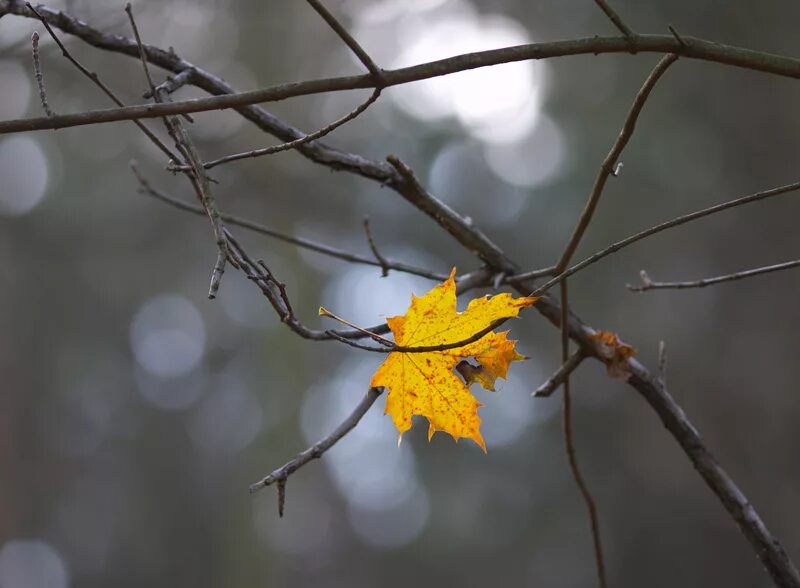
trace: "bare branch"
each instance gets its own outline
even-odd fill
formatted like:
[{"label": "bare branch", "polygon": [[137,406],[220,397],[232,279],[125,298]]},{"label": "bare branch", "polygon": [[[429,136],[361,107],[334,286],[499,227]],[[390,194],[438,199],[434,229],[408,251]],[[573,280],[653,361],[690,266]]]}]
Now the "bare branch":
[{"label": "bare branch", "polygon": [[[131,2],[127,2],[125,6],[125,11],[128,17],[131,27],[133,31],[139,53],[141,63],[145,74],[149,89],[147,93],[151,95],[154,100],[159,103],[163,102],[159,94],[156,90],[155,85],[149,70],[148,63],[137,25],[133,15]],[[184,113],[180,114],[188,121],[193,122],[190,116]]]},{"label": "bare branch", "polygon": [[127,2],[124,9],[128,16],[129,21],[134,34],[139,53],[140,58],[149,88],[149,92],[156,101],[158,98],[153,80],[150,73],[146,56],[138,29],[133,15],[131,2]]},{"label": "bare branch", "polygon": [[[579,467],[574,442],[572,423],[572,409],[569,371],[565,371],[562,378],[563,398],[563,429],[565,450],[574,480],[582,496],[588,512],[595,559],[598,587],[603,588],[607,586],[604,561],[598,515],[594,499],[584,479]],[[568,290],[567,281],[563,280],[560,284],[561,298],[561,340],[562,360],[564,367],[570,362],[569,345],[570,339],[567,325],[569,316],[568,305]]]},{"label": "bare branch", "polygon": [[189,67],[172,76],[168,76],[166,80],[154,88],[154,91],[149,90],[142,95],[143,98],[154,98],[156,94],[171,94],[187,84],[192,84],[196,71],[193,67]]},{"label": "bare branch", "polygon": [[381,344],[388,347],[395,347],[392,341],[378,334],[358,326],[332,313],[323,307],[320,307],[319,311],[319,315],[328,318],[330,318],[361,332]]},{"label": "bare branch", "polygon": [[668,28],[670,32],[675,38],[678,42],[683,48],[687,48],[689,46],[688,45],[683,39],[677,31],[672,25],[668,25]]},{"label": "bare branch", "polygon": [[388,277],[390,267],[388,261],[382,256],[377,247],[374,240],[370,226],[369,217],[365,215],[363,219],[363,224],[365,232],[370,249],[375,257],[381,268],[382,272],[382,277]]},{"label": "bare branch", "polygon": [[750,542],[759,559],[766,569],[776,586],[797,588],[800,584],[800,574],[781,544],[769,531],[751,503],[709,451],[695,428],[669,393],[665,385],[636,360],[632,358],[629,362],[632,374],[629,383],[638,390],[658,415],[664,425],[678,442],[698,472],[718,497],[741,531]]},{"label": "bare branch", "polygon": [[389,183],[397,192],[413,205],[430,216],[443,228],[455,238],[498,272],[517,273],[516,269],[504,255],[501,250],[468,220],[457,213],[425,190],[409,167],[395,155],[389,155],[386,160],[397,170],[399,177]]},{"label": "bare branch", "polygon": [[[164,121],[168,130],[175,141],[177,147],[184,156],[190,168],[187,174],[210,221],[218,250],[210,282],[208,294],[208,299],[215,299],[225,270],[225,266],[228,258],[228,245],[226,232],[211,188],[210,181],[204,169],[202,160],[192,140],[181,121],[177,118],[172,118],[165,116]],[[156,103],[162,103],[162,97],[156,89],[150,74],[145,52],[133,14],[130,2],[127,2],[125,9],[134,33],[142,64],[150,90]]]},{"label": "bare branch", "polygon": [[[274,483],[285,483],[289,476],[312,460],[319,458],[342,438],[354,428],[381,394],[383,390],[382,388],[370,388],[364,397],[349,416],[329,435],[299,454],[294,458],[259,481],[250,486],[250,492],[253,493]],[[279,516],[283,515],[282,500],[279,504]]]},{"label": "bare branch", "polygon": [[[441,344],[425,346],[401,346],[393,343],[379,347],[375,347],[351,341],[344,340],[340,337],[334,336],[334,338],[356,348],[367,351],[386,354],[395,352],[402,353],[422,353],[439,352],[462,347],[479,340],[495,329],[499,327],[506,322],[509,318],[502,318],[494,321],[481,330],[476,332],[471,336],[462,340],[445,344]],[[370,330],[356,327],[360,331],[364,332],[370,337],[374,334]]]},{"label": "bare branch", "polygon": [[[688,47],[683,46],[671,35],[637,35],[635,44],[624,37],[578,39],[567,41],[525,45],[473,53],[395,70],[384,70],[380,85],[371,74],[314,80],[282,84],[252,91],[157,105],[150,104],[39,118],[21,119],[0,122],[0,134],[16,132],[50,129],[127,120],[149,118],[239,107],[313,94],[368,88],[382,88],[440,76],[477,68],[530,59],[542,59],[566,55],[630,52],[671,52],[688,57],[717,62],[793,78],[800,78],[800,60],[729,46],[689,37],[683,38]],[[171,65],[181,70],[190,65],[173,56],[169,59],[154,59],[161,54],[154,48],[146,48],[153,61]],[[127,45],[116,40],[112,45],[121,52],[128,53]],[[7,5],[13,0],[0,0],[0,15],[9,10]],[[99,41],[93,34],[89,40]],[[103,39],[103,48],[107,48],[107,41]],[[218,91],[221,85],[213,84]]]},{"label": "bare branch", "polygon": [[561,365],[556,372],[536,389],[531,395],[538,398],[550,397],[555,391],[564,381],[582,362],[587,356],[579,349],[572,353],[566,362]]},{"label": "bare branch", "polygon": [[[329,134],[336,129],[357,117],[373,104],[380,95],[380,89],[375,89],[367,100],[362,103],[356,108],[341,118],[315,132],[285,143],[251,151],[230,155],[204,163],[204,168],[210,169],[219,165],[233,161],[269,155],[297,148],[302,145],[319,139]],[[182,171],[187,168],[183,166],[174,166],[168,169]]]},{"label": "bare branch", "polygon": [[[60,49],[63,56],[71,63],[85,76],[101,89],[117,106],[124,107],[124,103],[102,82],[97,74],[88,70],[68,51],[66,47],[55,33],[48,21],[38,10],[28,3],[25,4],[37,17],[46,29],[53,40]],[[134,119],[132,122],[146,135],[149,140],[171,159],[178,157],[151,131],[140,121]]]},{"label": "bare branch", "polygon": [[[615,243],[579,262],[534,290],[530,295],[537,295],[557,284],[563,279],[572,275],[605,257],[650,236],[686,223],[718,213],[731,208],[800,190],[800,182],[786,185],[749,195],[690,213],[660,224],[630,236]],[[538,277],[542,275],[542,269],[509,277],[507,281],[511,283],[517,283],[521,281]]]},{"label": "bare branch", "polygon": [[634,43],[636,35],[633,32],[622,20],[619,16],[608,4],[605,0],[595,0],[595,2],[619,31],[630,41]]},{"label": "bare branch", "polygon": [[639,91],[627,116],[621,132],[601,166],[600,171],[595,181],[589,198],[578,222],[556,266],[556,273],[562,273],[568,265],[583,236],[589,225],[608,178],[615,172],[617,162],[622,152],[632,136],[637,121],[643,107],[656,84],[672,63],[678,59],[678,55],[670,54],[660,60]]},{"label": "bare branch", "polygon": [[700,288],[721,283],[740,280],[764,274],[781,271],[794,268],[800,266],[800,259],[768,266],[751,269],[725,275],[691,281],[671,282],[656,282],[651,280],[643,269],[641,273],[642,281],[642,285],[625,285],[629,290],[635,292],[642,292],[657,289],[677,289]]},{"label": "bare branch", "polygon": [[38,32],[34,31],[31,37],[32,54],[34,66],[34,73],[39,92],[40,100],[43,109],[48,117],[54,116],[54,113],[51,109],[48,102],[44,84],[43,74],[40,61],[39,52],[39,37]]},{"label": "bare branch", "polygon": [[322,4],[319,0],[307,0],[311,6],[328,24],[357,57],[375,79],[376,84],[381,84],[383,79],[382,70],[375,63],[369,55],[341,24]]},{"label": "bare branch", "polygon": [[[240,217],[220,212],[221,219],[229,225],[236,226],[313,251],[349,262],[377,267],[382,267],[380,263],[371,258],[348,252],[301,237],[297,237]],[[202,208],[180,200],[152,186],[149,181],[140,174],[136,166],[133,162],[131,166],[141,186],[141,193],[151,196],[181,210],[200,216],[206,217],[206,213]],[[385,259],[386,267],[393,270],[423,277],[437,281],[447,280],[447,275],[430,271],[426,269],[396,261]]]}]

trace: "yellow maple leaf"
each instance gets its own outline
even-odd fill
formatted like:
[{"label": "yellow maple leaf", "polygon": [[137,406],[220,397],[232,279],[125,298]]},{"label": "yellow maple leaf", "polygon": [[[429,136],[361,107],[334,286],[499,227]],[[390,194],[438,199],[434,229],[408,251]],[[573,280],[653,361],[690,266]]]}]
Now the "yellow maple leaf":
[{"label": "yellow maple leaf", "polygon": [[[492,391],[497,377],[505,378],[510,362],[527,359],[515,351],[515,341],[507,339],[507,332],[490,332],[472,343],[450,349],[422,352],[392,352],[374,374],[370,386],[388,388],[385,414],[390,414],[401,435],[411,427],[413,415],[425,416],[429,422],[429,440],[437,430],[447,432],[457,440],[463,437],[471,438],[486,452],[486,446],[479,429],[480,421],[477,410],[482,404],[472,396],[467,387],[475,381]],[[412,296],[412,303],[405,315],[387,318],[387,322],[399,347],[443,346],[465,340],[485,329],[498,319],[516,317],[522,308],[533,305],[537,298],[529,297],[515,298],[506,293],[472,300],[464,312],[456,312],[455,267],[448,279],[421,297]],[[466,383],[454,373],[457,363]],[[466,363],[465,358],[474,358],[478,366]]]}]

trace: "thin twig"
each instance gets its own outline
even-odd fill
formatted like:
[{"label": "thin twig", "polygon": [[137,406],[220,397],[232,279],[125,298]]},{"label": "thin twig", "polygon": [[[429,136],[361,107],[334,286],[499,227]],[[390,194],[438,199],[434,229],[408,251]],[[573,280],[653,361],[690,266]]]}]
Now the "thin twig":
[{"label": "thin twig", "polygon": [[[356,348],[367,351],[386,354],[395,352],[402,353],[422,353],[439,352],[462,347],[479,340],[492,331],[504,324],[510,318],[503,318],[494,321],[481,330],[462,340],[450,343],[424,346],[404,346],[398,345],[393,342],[386,343],[382,342],[383,347],[375,347],[351,341],[343,341],[341,337],[333,337],[336,339]],[[374,334],[366,329],[354,327],[370,336]],[[344,322],[350,326],[351,323]]]},{"label": "thin twig", "polygon": [[[258,482],[251,485],[249,491],[253,493],[274,483],[286,482],[289,476],[312,460],[319,458],[342,438],[354,428],[382,393],[384,388],[370,388],[366,394],[353,411],[332,433],[299,454],[281,467],[277,469]],[[280,513],[282,517],[282,507]]]},{"label": "thin twig", "polygon": [[504,282],[512,284],[516,282],[526,281],[543,277],[553,276],[557,266],[550,266],[545,268],[530,271],[507,276],[504,278]]},{"label": "thin twig", "polygon": [[609,6],[605,0],[595,0],[596,3],[620,32],[631,42],[635,41],[636,36],[633,32],[624,22],[616,12]]},{"label": "thin twig", "polygon": [[388,276],[390,267],[388,262],[379,251],[375,243],[370,226],[369,218],[366,214],[363,218],[363,224],[365,232],[370,249],[375,257],[381,268],[381,274],[383,278]]},{"label": "thin twig", "polygon": [[245,273],[246,277],[255,283],[267,298],[283,323],[303,338],[314,340],[330,340],[335,339],[347,341],[350,337],[355,338],[369,336],[377,339],[379,334],[389,332],[388,326],[384,323],[368,330],[359,328],[347,332],[323,331],[314,331],[307,328],[295,317],[284,285],[275,278],[269,269],[262,261],[255,263],[234,237],[226,229],[226,237],[231,246],[229,253],[236,262],[236,266]]},{"label": "thin twig", "polygon": [[[191,169],[187,174],[210,221],[217,246],[217,256],[211,276],[208,294],[208,299],[215,299],[224,273],[229,251],[225,229],[211,188],[211,184],[203,166],[202,160],[192,140],[181,121],[177,118],[172,118],[165,116],[164,121],[178,148],[182,153]],[[125,7],[136,41],[141,61],[149,87],[154,99],[157,103],[162,102],[162,96],[156,89],[151,77],[144,47],[133,14],[130,2]]]},{"label": "thin twig", "polygon": [[[792,192],[800,190],[800,181],[790,184],[751,194],[690,213],[659,224],[614,243],[581,261],[532,291],[529,295],[537,295],[557,284],[563,279],[572,275],[608,256],[641,240],[674,227],[736,207]],[[541,276],[541,269],[534,272],[529,272],[508,277],[507,281],[515,284]]]},{"label": "thin twig", "polygon": [[389,185],[395,189],[400,195],[417,208],[427,214],[456,239],[490,266],[495,269],[495,274],[501,272],[511,275],[518,273],[518,269],[508,260],[500,249],[481,231],[473,225],[472,221],[462,216],[427,191],[418,180],[412,169],[395,155],[388,155],[387,160],[397,172],[398,177],[390,180]]},{"label": "thin twig", "polygon": [[[304,238],[293,236],[244,218],[220,212],[220,216],[226,224],[241,227],[266,236],[335,258],[354,263],[378,267],[382,267],[380,263],[371,258],[342,250]],[[131,165],[141,186],[141,192],[164,202],[178,209],[203,217],[207,216],[203,208],[188,203],[178,199],[154,187],[140,173],[133,161]],[[437,281],[442,281],[448,278],[447,274],[432,272],[424,268],[410,265],[401,262],[385,259],[388,269],[419,276]]]},{"label": "thin twig", "polygon": [[[124,103],[102,82],[97,74],[88,70],[68,51],[66,47],[61,41],[43,15],[28,2],[26,5],[40,21],[46,29],[53,40],[60,49],[64,58],[74,65],[83,75],[89,79],[97,86],[119,107],[125,107]],[[139,120],[131,121],[146,135],[149,140],[171,159],[175,159],[175,154],[151,131]]]},{"label": "thin twig", "polygon": [[326,22],[336,33],[361,62],[375,79],[376,84],[381,84],[383,79],[383,74],[381,68],[379,68],[369,55],[332,14],[323,6],[319,0],[307,0],[309,4]]},{"label": "thin twig", "polygon": [[[563,396],[563,428],[565,448],[572,475],[585,503],[588,512],[594,551],[598,584],[600,588],[606,588],[605,566],[597,511],[594,499],[583,477],[578,464],[573,435],[570,383],[570,372],[566,372],[562,378]],[[569,345],[570,338],[567,326],[569,317],[567,280],[563,280],[560,284],[561,294],[561,339],[562,361],[565,366],[570,362]]]},{"label": "thin twig", "polygon": [[619,157],[632,136],[639,115],[651,92],[658,81],[666,71],[679,57],[674,54],[669,54],[662,58],[650,74],[637,94],[620,133],[618,137],[601,166],[600,171],[595,181],[589,198],[578,222],[565,248],[559,261],[556,265],[557,273],[563,272],[567,267],[590,223],[607,181],[612,174]]},{"label": "thin twig", "polygon": [[155,94],[160,93],[172,94],[173,93],[185,85],[192,83],[196,71],[194,67],[189,67],[174,75],[168,76],[166,80],[155,87],[154,91],[149,90],[142,94],[144,99],[155,98]]},{"label": "thin twig", "polygon": [[[131,25],[139,52],[140,58],[149,88],[148,92],[156,102],[161,102],[159,95],[149,70],[148,63],[137,25],[133,15],[131,2],[127,2],[124,9],[128,16],[129,21]],[[180,114],[189,122],[193,122],[190,116],[185,113]]]},{"label": "thin twig", "polygon": [[155,89],[155,85],[151,76],[148,65],[146,56],[138,29],[132,11],[132,6],[130,2],[127,2],[124,9],[128,16],[136,41],[139,51],[140,58],[150,91],[150,92],[155,100],[157,98]]},{"label": "thin twig", "polygon": [[800,266],[800,259],[768,266],[751,269],[725,275],[691,281],[667,282],[656,282],[649,279],[644,271],[642,273],[642,284],[638,285],[627,284],[626,286],[630,291],[637,292],[642,292],[655,289],[677,289],[700,288],[721,283],[740,280],[764,274],[781,271],[794,268]]},{"label": "thin twig", "polygon": [[43,74],[40,61],[39,50],[39,36],[38,32],[34,31],[31,37],[32,54],[34,67],[34,73],[39,92],[40,100],[43,109],[48,117],[54,116],[54,113],[51,109],[48,102],[44,84]]},{"label": "thin twig", "polygon": [[586,358],[586,354],[580,349],[570,355],[567,361],[561,365],[555,373],[554,373],[530,395],[539,398],[549,397],[580,364]]},{"label": "thin twig", "polygon": [[672,25],[668,25],[668,28],[670,32],[675,38],[681,46],[681,47],[686,48],[689,46],[686,42]]},{"label": "thin twig", "polygon": [[319,311],[319,315],[328,318],[332,319],[356,330],[360,331],[377,342],[388,347],[393,348],[395,347],[394,343],[390,340],[380,335],[356,325],[332,313],[323,307],[320,307]]},{"label": "thin twig", "polygon": [[281,298],[283,301],[286,308],[287,314],[284,320],[284,322],[295,319],[294,311],[289,297],[287,291],[286,284],[278,280],[263,260],[258,260],[257,263],[265,273],[278,287]]},{"label": "thin twig", "polygon": [[[210,169],[222,164],[243,159],[260,157],[274,154],[296,148],[313,141],[320,139],[346,123],[356,118],[375,102],[380,95],[380,90],[376,88],[367,100],[362,103],[356,108],[344,116],[330,124],[312,133],[291,141],[268,147],[230,155],[204,163],[205,169]],[[186,167],[184,166],[171,166],[170,170],[184,171]]]}]

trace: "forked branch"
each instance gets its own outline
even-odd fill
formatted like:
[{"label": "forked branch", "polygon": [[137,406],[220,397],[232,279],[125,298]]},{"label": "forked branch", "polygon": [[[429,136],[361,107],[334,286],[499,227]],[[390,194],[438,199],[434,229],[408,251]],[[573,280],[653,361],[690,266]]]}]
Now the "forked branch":
[{"label": "forked branch", "polygon": [[670,54],[662,58],[648,77],[639,91],[627,116],[620,134],[602,164],[588,200],[577,224],[556,266],[556,273],[562,273],[567,267],[590,223],[607,181],[610,176],[615,175],[619,158],[622,152],[632,136],[639,116],[647,100],[656,84],[666,71],[679,57],[675,54]]},{"label": "forked branch", "polygon": [[795,268],[800,266],[800,260],[794,260],[792,261],[751,269],[725,275],[691,281],[663,282],[658,282],[651,280],[647,273],[643,269],[640,273],[642,283],[639,285],[625,285],[629,290],[635,292],[643,292],[655,289],[681,289],[700,288],[704,287],[732,281],[736,281],[770,273],[783,271]]},{"label": "forked branch", "polygon": [[[311,461],[320,457],[358,424],[361,419],[382,393],[383,388],[370,388],[364,397],[352,412],[332,433],[299,454],[294,458],[259,481],[250,486],[251,494],[274,483],[285,483],[290,475]],[[279,515],[283,517],[283,502],[279,497]]]}]

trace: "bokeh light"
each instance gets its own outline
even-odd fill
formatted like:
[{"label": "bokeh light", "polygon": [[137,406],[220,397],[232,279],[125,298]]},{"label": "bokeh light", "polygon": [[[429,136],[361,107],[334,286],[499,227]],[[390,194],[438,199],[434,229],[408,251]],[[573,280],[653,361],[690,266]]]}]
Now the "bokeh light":
[{"label": "bokeh light", "polygon": [[3,89],[3,98],[0,102],[0,119],[6,120],[22,117],[28,109],[32,88],[29,72],[25,70],[18,61],[2,59],[0,63],[0,85]]},{"label": "bokeh light", "polygon": [[0,176],[2,180],[0,187],[0,215],[11,216],[17,216],[25,214],[32,210],[41,202],[45,195],[48,182],[49,171],[47,158],[38,141],[30,137],[21,135],[0,139]]},{"label": "bokeh light", "polygon": [[564,136],[557,124],[548,116],[542,115],[530,134],[518,141],[498,144],[489,144],[484,147],[484,155],[489,167],[497,178],[516,186],[531,188],[545,184],[562,173],[568,152]]},{"label": "bokeh light", "polygon": [[205,350],[205,327],[200,313],[190,301],[178,295],[162,295],[145,302],[131,322],[130,335],[131,346],[138,364],[150,374],[160,377],[173,377],[185,375],[191,371],[199,364]]},{"label": "bokeh light", "polygon": [[[524,137],[534,126],[538,116],[545,83],[545,65],[535,62],[526,61],[476,69],[402,86],[389,94],[403,110],[414,117],[429,122],[453,117],[461,123],[467,132],[484,141],[492,143],[514,141]],[[525,29],[517,21],[505,16],[480,14],[467,2],[452,0],[424,15],[425,26],[421,28],[402,27],[398,44],[402,51],[392,65],[396,68],[414,65],[459,54],[523,44],[531,41]]]},{"label": "bokeh light", "polygon": [[260,432],[263,418],[261,405],[246,383],[239,377],[231,374],[217,378],[216,389],[201,400],[191,416],[188,425],[190,437],[197,447],[214,454],[228,454],[240,451],[252,442]]},{"label": "bokeh light", "polygon": [[69,584],[69,576],[65,561],[56,549],[47,542],[36,539],[19,539],[8,541],[0,550],[0,585],[4,588],[67,588]]}]

